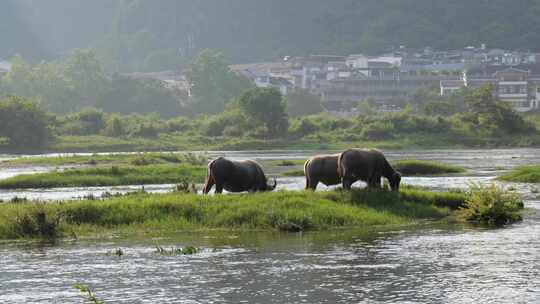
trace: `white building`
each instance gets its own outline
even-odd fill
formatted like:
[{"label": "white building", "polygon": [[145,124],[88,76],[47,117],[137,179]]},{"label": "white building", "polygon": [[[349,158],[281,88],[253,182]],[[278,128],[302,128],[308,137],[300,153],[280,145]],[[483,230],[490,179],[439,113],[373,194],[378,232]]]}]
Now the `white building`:
[{"label": "white building", "polygon": [[497,71],[489,77],[481,76],[469,76],[465,74],[462,80],[448,81],[441,81],[440,86],[440,94],[443,96],[450,94],[465,87],[476,88],[489,84],[493,85],[494,89],[493,93],[498,99],[511,105],[513,109],[519,112],[524,112],[540,108],[540,75],[533,75],[528,71],[512,68],[508,68]]},{"label": "white building", "polygon": [[10,71],[12,66],[11,63],[0,58],[0,77],[6,74]]}]

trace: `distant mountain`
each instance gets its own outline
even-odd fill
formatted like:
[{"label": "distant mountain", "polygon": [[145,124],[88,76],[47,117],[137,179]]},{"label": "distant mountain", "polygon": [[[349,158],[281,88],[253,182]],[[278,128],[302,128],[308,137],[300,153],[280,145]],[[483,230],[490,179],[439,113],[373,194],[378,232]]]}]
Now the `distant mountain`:
[{"label": "distant mountain", "polygon": [[[198,51],[205,48],[221,49],[235,62],[244,62],[274,59],[286,55],[300,55],[312,53],[345,54],[362,52],[369,53],[379,52],[403,45],[410,47],[430,46],[440,49],[449,49],[485,43],[490,47],[515,49],[520,48],[540,50],[540,0],[398,0],[229,0],[162,0],[158,1],[136,0],[1,0],[0,25],[9,31],[7,51],[32,54],[41,52],[59,54],[76,47],[95,47],[110,71],[155,70],[185,63]],[[3,8],[5,3],[10,10],[10,2],[16,2],[23,12],[12,15]],[[35,36],[44,49],[34,48],[37,44]],[[6,49],[6,44],[2,41],[0,48]]]},{"label": "distant mountain", "polygon": [[42,58],[46,58],[48,54],[46,50],[43,48],[35,34],[19,16],[22,14],[14,0],[0,0],[0,58],[8,59],[17,53],[20,54],[29,60],[36,60]]}]

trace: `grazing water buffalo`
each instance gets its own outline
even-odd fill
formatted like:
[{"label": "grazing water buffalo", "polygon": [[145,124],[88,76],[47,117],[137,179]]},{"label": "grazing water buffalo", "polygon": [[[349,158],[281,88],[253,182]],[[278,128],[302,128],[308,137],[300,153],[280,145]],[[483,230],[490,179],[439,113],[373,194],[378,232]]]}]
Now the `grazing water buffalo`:
[{"label": "grazing water buffalo", "polygon": [[336,185],[340,183],[341,179],[338,173],[338,160],[339,154],[332,155],[321,155],[315,156],[306,161],[304,165],[304,172],[306,179],[306,189],[310,189],[315,190],[319,182],[321,182],[327,186],[332,185]]},{"label": "grazing water buffalo", "polygon": [[370,149],[372,150],[358,149],[350,149],[340,154],[338,161],[338,173],[342,179],[343,189],[350,189],[352,184],[359,180],[366,182],[370,188],[381,188],[381,177],[384,177],[388,179],[392,191],[399,191],[399,187],[401,179],[401,174],[392,168],[381,151]]},{"label": "grazing water buffalo", "polygon": [[233,161],[220,157],[208,163],[208,173],[203,191],[204,195],[208,193],[215,184],[216,188],[215,193],[222,193],[223,189],[224,189],[230,192],[242,192],[247,191],[251,192],[264,191],[270,191],[275,190],[277,183],[274,177],[274,185],[268,185],[266,177],[261,166],[256,162],[251,160],[237,161]]}]

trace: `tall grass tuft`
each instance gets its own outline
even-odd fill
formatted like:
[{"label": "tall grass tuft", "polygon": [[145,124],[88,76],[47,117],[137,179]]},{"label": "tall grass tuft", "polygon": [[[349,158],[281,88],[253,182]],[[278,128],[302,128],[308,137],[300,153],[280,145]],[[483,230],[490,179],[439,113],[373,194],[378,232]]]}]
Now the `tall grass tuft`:
[{"label": "tall grass tuft", "polygon": [[24,237],[35,238],[35,237],[51,239],[57,237],[59,233],[58,228],[59,218],[57,215],[55,218],[46,212],[45,208],[37,206],[24,213],[20,214],[15,217],[12,229],[13,234],[19,237]]},{"label": "tall grass tuft", "polygon": [[517,221],[520,221],[522,218],[519,211],[525,207],[519,195],[507,191],[493,184],[488,186],[472,185],[464,206],[459,211],[459,216],[465,220],[471,222],[496,226],[500,226]]}]

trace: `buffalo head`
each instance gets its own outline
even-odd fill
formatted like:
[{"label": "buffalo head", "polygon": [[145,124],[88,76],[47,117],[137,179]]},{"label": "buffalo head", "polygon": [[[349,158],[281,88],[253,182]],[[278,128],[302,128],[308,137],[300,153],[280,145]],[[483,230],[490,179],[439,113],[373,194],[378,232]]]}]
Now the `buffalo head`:
[{"label": "buffalo head", "polygon": [[389,179],[390,187],[392,191],[399,191],[400,184],[401,180],[401,174],[397,171],[392,174],[392,175]]}]

